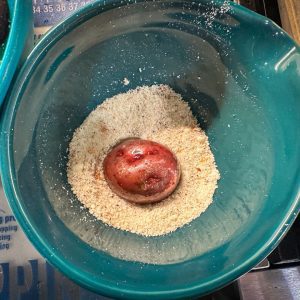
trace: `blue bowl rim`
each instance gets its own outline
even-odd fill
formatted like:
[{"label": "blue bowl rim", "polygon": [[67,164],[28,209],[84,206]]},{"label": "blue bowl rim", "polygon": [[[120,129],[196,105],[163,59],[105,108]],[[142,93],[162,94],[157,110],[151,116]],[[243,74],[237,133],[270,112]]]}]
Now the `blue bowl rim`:
[{"label": "blue bowl rim", "polygon": [[[4,117],[2,122],[1,139],[2,146],[0,159],[2,175],[1,173],[4,190],[10,205],[19,223],[29,239],[42,255],[52,264],[68,277],[82,286],[107,296],[122,298],[149,299],[157,298],[162,299],[178,298],[199,295],[204,295],[214,290],[222,287],[244,274],[265,258],[277,245],[291,226],[296,217],[300,209],[300,183],[299,176],[292,193],[293,205],[290,206],[285,216],[275,231],[269,238],[265,240],[264,244],[256,254],[250,255],[240,264],[236,264],[230,271],[210,281],[175,290],[153,291],[142,291],[131,289],[126,289],[102,283],[96,280],[83,276],[78,269],[73,268],[71,264],[67,264],[64,260],[54,254],[45,241],[41,239],[36,228],[33,226],[23,210],[19,200],[21,197],[18,193],[15,187],[17,183],[14,171],[13,152],[11,148],[12,142],[11,126],[14,122],[17,109],[20,103],[20,98],[24,85],[34,69],[35,64],[47,49],[62,37],[67,28],[71,28],[78,23],[78,17],[83,23],[87,17],[79,17],[86,15],[91,16],[94,10],[99,9],[101,13],[119,6],[140,2],[145,2],[145,0],[129,1],[113,0],[109,0],[104,3],[101,1],[97,1],[90,4],[73,13],[70,17],[56,26],[47,33],[31,53],[24,65],[18,77],[11,95],[10,100],[6,105]],[[274,26],[281,30],[277,25],[270,20],[234,3],[230,3],[231,9],[247,18],[262,24],[267,20]],[[298,49],[300,48],[286,33],[284,37]],[[220,5],[224,2],[221,0],[215,0],[215,4]],[[210,2],[207,0],[199,1],[195,0],[195,2]]]},{"label": "blue bowl rim", "polygon": [[31,13],[32,9],[31,4],[29,5],[28,1],[18,0],[9,1],[9,11],[10,27],[3,56],[0,65],[0,76],[1,80],[0,87],[0,108],[4,100],[17,67],[26,43],[26,39],[29,33],[32,26],[30,18],[28,18]]}]

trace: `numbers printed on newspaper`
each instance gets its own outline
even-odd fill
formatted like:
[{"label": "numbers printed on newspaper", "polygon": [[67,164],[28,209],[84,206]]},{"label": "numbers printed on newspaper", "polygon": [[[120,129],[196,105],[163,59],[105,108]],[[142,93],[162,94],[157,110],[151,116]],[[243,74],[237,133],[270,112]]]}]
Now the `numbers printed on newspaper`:
[{"label": "numbers printed on newspaper", "polygon": [[32,0],[33,11],[34,19],[34,40],[36,44],[40,38],[52,27],[64,19],[72,13],[78,9],[94,1],[95,0]]}]

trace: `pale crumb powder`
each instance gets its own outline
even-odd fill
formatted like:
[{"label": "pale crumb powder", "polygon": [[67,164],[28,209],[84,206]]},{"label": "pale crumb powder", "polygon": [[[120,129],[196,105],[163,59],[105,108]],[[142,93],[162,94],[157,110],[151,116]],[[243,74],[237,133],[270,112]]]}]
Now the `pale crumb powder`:
[{"label": "pale crumb powder", "polygon": [[123,81],[123,83],[125,86],[129,84],[131,82],[126,78],[124,78]]},{"label": "pale crumb powder", "polygon": [[[209,146],[208,138],[198,126],[187,103],[167,85],[155,85],[150,87],[144,86],[123,94],[117,95],[105,101],[92,112],[75,132],[69,147],[68,179],[73,191],[90,213],[107,224],[120,229],[147,236],[155,236],[169,233],[197,218],[210,204],[220,176],[215,164],[214,158]],[[160,203],[143,206],[130,203],[122,199],[112,192],[104,179],[102,163],[109,149],[121,140],[129,137],[138,137],[155,141],[167,146],[175,153],[180,164],[182,173],[180,182],[174,193]]]}]

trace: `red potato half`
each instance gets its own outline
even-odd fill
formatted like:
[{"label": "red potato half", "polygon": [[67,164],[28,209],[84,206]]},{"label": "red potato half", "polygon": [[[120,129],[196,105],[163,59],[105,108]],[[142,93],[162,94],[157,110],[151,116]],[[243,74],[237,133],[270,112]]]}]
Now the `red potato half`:
[{"label": "red potato half", "polygon": [[180,167],[176,157],[172,151],[165,146],[155,142],[141,139],[132,138],[124,141],[116,145],[107,155],[103,162],[104,176],[111,190],[121,197],[128,201],[140,204],[145,204],[154,203],[162,200],[169,196],[177,187],[180,177]]}]

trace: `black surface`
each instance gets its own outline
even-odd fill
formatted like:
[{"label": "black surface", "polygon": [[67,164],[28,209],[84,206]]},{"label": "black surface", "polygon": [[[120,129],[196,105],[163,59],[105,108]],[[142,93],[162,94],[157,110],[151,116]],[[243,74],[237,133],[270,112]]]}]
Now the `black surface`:
[{"label": "black surface", "polygon": [[278,5],[277,0],[263,0],[264,4],[265,16],[266,16],[271,19],[275,22],[280,26],[281,26],[280,14]]},{"label": "black surface", "polygon": [[6,38],[8,30],[9,18],[8,14],[8,10],[7,1],[5,0],[0,0],[0,47]]},{"label": "black surface", "polygon": [[284,264],[300,264],[300,215],[299,215],[293,225],[280,244],[268,257],[271,267],[275,267],[282,266],[282,268]]},{"label": "black surface", "polygon": [[277,0],[240,0],[239,3],[244,6],[252,10],[269,18],[275,22],[281,27],[281,23],[279,9],[278,5]]},{"label": "black surface", "polygon": [[240,296],[238,282],[233,282],[233,283],[209,295],[205,296],[198,300],[240,300],[241,298]]}]

